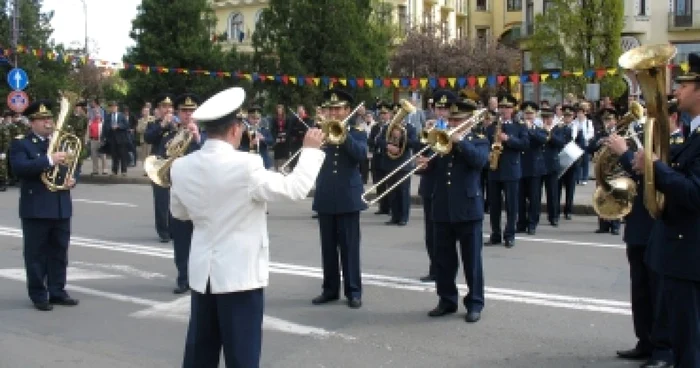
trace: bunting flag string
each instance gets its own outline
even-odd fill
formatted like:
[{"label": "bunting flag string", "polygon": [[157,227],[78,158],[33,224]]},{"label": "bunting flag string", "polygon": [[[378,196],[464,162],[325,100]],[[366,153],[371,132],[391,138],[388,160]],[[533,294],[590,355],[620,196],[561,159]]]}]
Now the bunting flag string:
[{"label": "bunting flag string", "polygon": [[[623,72],[620,68],[600,68],[596,69],[567,71],[562,70],[545,73],[531,72],[509,75],[476,75],[433,77],[428,76],[416,77],[355,77],[313,76],[282,74],[268,74],[256,72],[207,70],[165,66],[157,66],[110,61],[88,58],[84,56],[39,49],[21,45],[14,49],[0,49],[4,56],[8,57],[15,53],[24,54],[55,61],[80,65],[93,65],[99,67],[108,67],[116,69],[134,70],[144,73],[173,74],[180,74],[218,78],[231,78],[235,80],[246,80],[251,82],[270,83],[301,86],[310,85],[318,87],[329,87],[338,83],[349,88],[396,88],[416,90],[430,88],[456,88],[497,87],[505,84],[513,87],[519,84],[532,83],[536,85],[564,78],[579,78],[584,77],[598,81]],[[672,69],[678,67],[685,72],[689,69],[688,62],[678,64],[669,64],[667,68]]]}]

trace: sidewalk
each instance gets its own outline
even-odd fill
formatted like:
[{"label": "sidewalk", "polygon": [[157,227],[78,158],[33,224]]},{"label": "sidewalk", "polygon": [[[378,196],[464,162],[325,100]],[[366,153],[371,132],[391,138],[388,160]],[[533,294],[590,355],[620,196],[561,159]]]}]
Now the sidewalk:
[{"label": "sidewalk", "polygon": [[[101,175],[91,176],[92,164],[89,159],[83,163],[82,172],[78,183],[83,183],[104,185],[127,184],[133,184],[150,185],[151,181],[144,174],[144,170],[140,161],[136,167],[129,167],[127,175],[123,177],[120,173],[116,176],[106,175]],[[575,190],[573,214],[578,215],[595,215],[592,205],[592,198],[595,187],[595,181],[590,179],[586,185],[578,185]],[[411,181],[411,194],[412,204],[416,206],[422,205],[422,199],[418,195],[419,177],[415,176]],[[107,159],[107,172],[110,173],[111,165],[111,160]],[[546,211],[545,203],[543,203],[543,211]],[[314,191],[312,190],[309,196],[313,196]],[[371,184],[364,186],[370,188]],[[374,195],[370,194],[370,200]]]}]

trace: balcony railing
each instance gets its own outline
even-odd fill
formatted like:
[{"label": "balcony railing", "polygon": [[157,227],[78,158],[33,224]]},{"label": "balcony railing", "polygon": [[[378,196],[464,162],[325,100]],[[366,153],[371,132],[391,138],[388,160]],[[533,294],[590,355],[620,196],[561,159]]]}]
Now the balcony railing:
[{"label": "balcony railing", "polygon": [[668,20],[668,30],[671,31],[696,30],[700,29],[700,11],[694,11],[689,13],[682,13],[670,12]]}]

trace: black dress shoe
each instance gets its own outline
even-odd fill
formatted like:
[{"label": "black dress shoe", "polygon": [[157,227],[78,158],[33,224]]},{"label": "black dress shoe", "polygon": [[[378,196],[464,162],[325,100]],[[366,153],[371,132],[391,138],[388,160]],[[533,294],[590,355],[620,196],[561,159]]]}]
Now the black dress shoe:
[{"label": "black dress shoe", "polygon": [[399,223],[392,220],[389,221],[385,222],[385,225],[396,225]]},{"label": "black dress shoe", "polygon": [[502,243],[501,240],[489,240],[484,244],[488,246],[496,245],[500,245]]},{"label": "black dress shoe", "polygon": [[436,277],[433,275],[429,275],[431,274],[424,276],[419,279],[422,282],[432,282],[436,280]]},{"label": "black dress shoe", "polygon": [[79,304],[79,300],[68,297],[66,298],[50,298],[48,302],[54,305],[69,306],[76,306]]},{"label": "black dress shoe", "polygon": [[614,235],[619,235],[619,230],[611,230],[611,234]]},{"label": "black dress shoe", "polygon": [[566,220],[571,220],[572,218],[573,217],[569,214],[565,214],[565,216],[564,216]]},{"label": "black dress shoe", "polygon": [[176,294],[183,294],[190,290],[190,287],[187,285],[181,285],[179,286],[173,290],[173,293]]},{"label": "black dress shoe", "polygon": [[338,300],[339,298],[336,294],[335,296],[331,295],[322,294],[311,300],[313,305],[319,305]]},{"label": "black dress shoe", "polygon": [[632,360],[641,360],[650,358],[651,354],[650,352],[647,352],[639,349],[635,347],[635,348],[627,350],[619,351],[615,352],[620,358]]},{"label": "black dress shoe", "polygon": [[380,211],[382,210],[376,212],[373,214],[378,215],[388,215],[389,213],[384,211]]},{"label": "black dress shoe", "polygon": [[658,360],[650,359],[640,366],[642,368],[673,368],[673,365],[667,362],[662,360]]},{"label": "black dress shoe", "polygon": [[525,233],[527,230],[524,228],[518,228],[517,230],[516,228],[516,233]]},{"label": "black dress shoe", "polygon": [[162,243],[167,243],[171,240],[169,238],[165,237],[160,237],[159,241]]},{"label": "black dress shoe", "polygon": [[465,321],[469,323],[474,323],[480,320],[480,312],[468,312],[465,316]]},{"label": "black dress shoe", "polygon": [[53,305],[48,302],[36,302],[38,303],[34,303],[34,306],[37,310],[42,311],[50,311],[53,309]]},{"label": "black dress shoe", "polygon": [[536,230],[534,229],[528,229],[527,234],[530,235],[534,235],[536,234]]},{"label": "black dress shoe", "polygon": [[5,192],[7,189],[8,188],[4,185],[3,185],[1,186],[0,187],[0,192]]},{"label": "black dress shoe", "polygon": [[505,247],[507,248],[511,248],[513,247],[515,243],[514,244],[514,240],[505,240]]},{"label": "black dress shoe", "polygon": [[357,298],[350,298],[352,299],[348,299],[347,303],[348,307],[354,309],[358,309],[362,306],[362,302],[361,299]]},{"label": "black dress shoe", "polygon": [[312,219],[316,219],[320,216],[318,214],[314,214],[311,216]]},{"label": "black dress shoe", "polygon": [[453,305],[451,306],[443,304],[438,304],[434,309],[428,312],[428,316],[433,317],[440,317],[449,314],[455,313],[457,310],[457,306]]},{"label": "black dress shoe", "polygon": [[558,227],[558,222],[556,221],[550,221],[550,225],[554,227]]},{"label": "black dress shoe", "polygon": [[594,233],[599,234],[607,233],[610,231],[602,229],[598,229],[594,231],[596,232]]},{"label": "black dress shoe", "polygon": [[407,224],[407,222],[405,221],[401,221],[397,223],[395,223],[399,226],[406,226]]}]

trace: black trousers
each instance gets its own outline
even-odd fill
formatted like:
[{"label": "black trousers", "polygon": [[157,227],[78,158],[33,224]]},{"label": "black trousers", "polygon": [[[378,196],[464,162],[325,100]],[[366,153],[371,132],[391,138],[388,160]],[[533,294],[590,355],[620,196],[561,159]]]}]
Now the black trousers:
[{"label": "black trousers", "polygon": [[[410,200],[411,178],[409,177],[396,187],[388,194],[391,214],[391,221],[395,223],[402,222],[408,222],[410,213]],[[392,176],[387,182],[387,189],[397,183],[407,172],[400,172]]]},{"label": "black trousers", "polygon": [[187,335],[183,364],[182,368],[218,368],[221,351],[223,346],[225,365],[230,368],[259,368],[262,342],[262,329],[264,305],[264,294],[263,289],[257,289],[245,291],[219,294],[212,294],[208,286],[205,294],[192,291],[191,300],[191,315]]},{"label": "black trousers", "polygon": [[176,281],[178,286],[188,286],[188,262],[191,245],[191,242],[193,230],[193,225],[192,221],[183,221],[170,216],[169,223],[170,232],[173,240],[174,256],[174,261],[178,273]]},{"label": "black trousers", "polygon": [[69,297],[65,290],[66,282],[66,273],[68,262],[67,254],[70,240],[71,224],[71,219],[44,219],[22,218],[23,242],[23,251],[28,292],[29,296],[33,303],[47,302],[50,298],[63,299]]},{"label": "black trousers", "polygon": [[422,197],[423,204],[425,237],[424,237],[426,249],[428,255],[429,263],[429,268],[428,275],[436,276],[435,255],[434,257],[435,249],[434,222],[432,220],[432,199],[428,197]]},{"label": "black trousers", "polygon": [[579,163],[577,162],[572,165],[562,176],[559,180],[559,198],[563,197],[562,196],[562,189],[566,190],[565,202],[563,211],[565,215],[571,215],[573,210],[573,205],[574,195],[576,184],[576,177]]},{"label": "black trousers", "polygon": [[323,269],[323,295],[339,296],[340,280],[339,257],[343,273],[344,293],[347,298],[361,298],[362,289],[361,284],[360,257],[360,243],[361,237],[359,220],[360,212],[341,214],[327,214],[319,213],[318,217],[321,236],[321,250]]},{"label": "black trousers", "polygon": [[110,149],[110,153],[112,160],[112,173],[116,175],[121,167],[121,173],[126,173],[128,165],[130,160],[129,155],[129,143],[117,143],[113,141],[109,145]]},{"label": "black trousers", "polygon": [[480,181],[482,190],[482,198],[484,198],[484,208],[485,212],[489,212],[490,210],[490,197],[488,194],[488,176],[489,168],[487,167],[482,170],[481,177]]},{"label": "black trousers", "polygon": [[[491,236],[491,240],[495,242],[501,241],[501,234],[503,234],[503,239],[508,240],[514,240],[515,234],[515,226],[518,207],[518,191],[519,181],[496,181],[490,180],[489,185],[490,209],[490,219],[492,231]],[[503,233],[501,231],[501,216],[502,192],[505,198],[506,224]]]},{"label": "black trousers", "polygon": [[436,243],[435,254],[437,275],[436,280],[436,288],[441,304],[458,305],[458,291],[455,281],[458,272],[459,264],[457,249],[457,242],[459,242],[459,252],[462,258],[463,270],[469,290],[463,301],[466,309],[471,312],[481,312],[484,306],[484,283],[482,257],[483,240],[482,229],[482,221],[474,221],[470,222],[452,223],[435,222],[435,235]]},{"label": "black trousers", "polygon": [[608,231],[606,232],[615,231],[619,231],[621,223],[621,221],[619,220],[604,220],[599,217],[598,220],[599,226],[599,230]]},{"label": "black trousers", "polygon": [[[386,176],[387,172],[379,168],[372,168],[372,180],[374,184],[378,183]],[[384,196],[379,202],[379,212],[388,214],[390,210],[389,200],[389,196]],[[387,185],[385,182],[377,187],[377,194],[378,196],[382,194],[386,191]]]},{"label": "black trousers", "polygon": [[663,281],[664,292],[667,297],[666,304],[669,308],[670,333],[671,345],[673,349],[674,361],[675,367],[683,368],[688,367],[700,367],[700,282],[691,280],[679,279],[666,276]]},{"label": "black trousers", "polygon": [[524,177],[520,179],[518,213],[518,220],[517,224],[518,230],[536,229],[539,222],[541,207],[541,191],[542,193],[541,177],[537,176],[535,177]]},{"label": "black trousers", "polygon": [[163,239],[170,239],[171,237],[169,226],[169,205],[170,197],[168,188],[164,188],[151,183],[153,192],[155,224],[156,231],[159,237]]},{"label": "black trousers", "polygon": [[561,207],[559,182],[556,171],[555,173],[550,173],[542,177],[542,181],[544,186],[547,204],[547,213],[549,222],[556,224],[559,220]]},{"label": "black trousers", "polygon": [[362,160],[361,160],[359,164],[359,168],[363,184],[367,184],[368,183],[369,175],[369,158],[366,159]]}]

